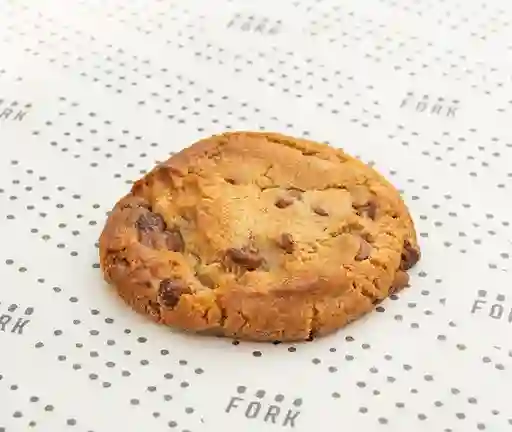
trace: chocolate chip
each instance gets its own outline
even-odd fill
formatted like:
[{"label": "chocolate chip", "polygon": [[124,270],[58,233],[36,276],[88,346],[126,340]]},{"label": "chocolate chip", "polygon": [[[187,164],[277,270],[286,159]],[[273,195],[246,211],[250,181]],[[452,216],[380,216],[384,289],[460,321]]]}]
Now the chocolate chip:
[{"label": "chocolate chip", "polygon": [[409,280],[409,275],[404,271],[398,270],[396,273],[390,289],[390,294],[399,291],[407,286],[408,286]]},{"label": "chocolate chip", "polygon": [[165,227],[165,223],[161,215],[152,212],[148,212],[140,215],[140,216],[136,222],[136,226],[139,230],[143,232],[152,231],[162,231]]},{"label": "chocolate chip", "polygon": [[212,289],[213,288],[215,287],[215,282],[211,276],[207,274],[203,273],[198,273],[196,277],[202,285]]},{"label": "chocolate chip", "polygon": [[377,209],[378,208],[377,203],[375,200],[371,199],[365,204],[356,208],[360,215],[364,217],[367,217],[373,220],[374,220],[376,215]]},{"label": "chocolate chip", "polygon": [[293,253],[295,247],[295,243],[291,234],[287,233],[283,233],[279,238],[277,241],[277,243],[285,252],[289,254]]},{"label": "chocolate chip", "polygon": [[237,248],[231,248],[227,250],[227,255],[234,263],[239,265],[245,268],[250,271],[256,270],[258,268],[263,264],[263,257],[259,253],[259,252],[256,248],[244,247],[239,249]]},{"label": "chocolate chip", "polygon": [[366,260],[370,255],[372,250],[372,246],[365,240],[362,238],[360,238],[360,245],[359,250],[355,257],[355,260],[358,261]]},{"label": "chocolate chip", "polygon": [[281,197],[277,199],[275,203],[276,207],[280,208],[281,209],[285,208],[293,204],[294,200],[292,198],[288,197]]},{"label": "chocolate chip", "polygon": [[190,288],[181,280],[165,279],[160,282],[158,297],[159,303],[166,307],[173,308],[178,304],[180,297],[184,294],[190,294],[191,292]]},{"label": "chocolate chip", "polygon": [[172,230],[168,230],[164,232],[165,237],[165,241],[168,249],[175,252],[183,252],[185,247],[183,236],[178,228],[173,228]]},{"label": "chocolate chip", "polygon": [[407,270],[411,268],[419,261],[420,257],[420,253],[418,249],[412,246],[407,239],[404,243],[404,248],[401,255],[401,260],[400,269]]},{"label": "chocolate chip", "polygon": [[329,214],[326,210],[321,207],[317,206],[313,208],[313,210],[317,215],[324,216],[328,216]]}]

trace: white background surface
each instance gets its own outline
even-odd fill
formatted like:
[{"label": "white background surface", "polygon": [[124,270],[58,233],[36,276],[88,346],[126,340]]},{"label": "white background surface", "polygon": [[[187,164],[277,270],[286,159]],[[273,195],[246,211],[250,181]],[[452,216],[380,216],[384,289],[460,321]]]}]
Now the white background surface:
[{"label": "white background surface", "polygon": [[[58,1],[3,0],[0,4],[0,326],[0,432],[49,431],[172,431],[189,432],[318,430],[463,432],[483,430],[498,432],[512,430],[512,344],[509,337],[512,326],[512,207],[510,203],[512,184],[512,5],[504,1],[373,0],[185,1],[102,0]],[[424,258],[413,272],[411,288],[382,304],[380,310],[334,335],[311,343],[277,346],[180,335],[150,323],[127,308],[101,280],[95,244],[109,209],[148,168],[203,136],[230,129],[273,130],[328,142],[371,163],[403,191],[418,228]],[[280,411],[275,424],[265,415],[272,404]],[[233,397],[237,405],[226,412]]]}]

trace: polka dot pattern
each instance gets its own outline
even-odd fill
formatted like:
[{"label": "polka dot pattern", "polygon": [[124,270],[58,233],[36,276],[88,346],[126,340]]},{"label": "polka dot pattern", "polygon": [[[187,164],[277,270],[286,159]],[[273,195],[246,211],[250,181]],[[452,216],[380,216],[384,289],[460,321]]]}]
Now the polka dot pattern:
[{"label": "polka dot pattern", "polygon": [[[212,12],[199,2],[157,2],[148,8],[144,2],[109,0],[102,2],[78,1],[61,8],[6,1],[0,7],[5,23],[0,30],[0,41],[7,58],[0,68],[0,136],[6,144],[0,168],[0,233],[6,246],[0,250],[0,271],[5,289],[0,289],[0,345],[12,347],[13,358],[31,358],[31,362],[10,361],[0,377],[0,400],[15,401],[0,423],[0,431],[42,429],[52,421],[53,428],[93,432],[107,428],[100,422],[101,400],[108,400],[130,426],[185,432],[215,429],[220,424],[243,429],[251,423],[263,431],[277,424],[307,431],[319,425],[307,423],[320,412],[327,423],[344,421],[365,430],[392,430],[397,425],[412,430],[509,430],[512,426],[506,377],[512,367],[512,352],[505,339],[510,329],[512,298],[507,292],[512,271],[511,217],[509,209],[512,139],[508,129],[512,106],[507,58],[511,51],[511,7],[503,2],[458,2],[454,0],[382,0],[369,5],[331,0],[283,1],[271,11],[263,4],[225,0]],[[302,344],[253,344],[244,341],[189,337],[149,324],[126,309],[102,283],[97,254],[99,233],[114,201],[155,164],[199,137],[229,129],[276,130],[341,146],[382,173],[399,188],[413,214],[425,257],[412,273],[411,287],[384,300],[368,318],[326,338]],[[77,389],[76,403],[63,400],[64,383]],[[34,376],[32,364],[48,372]]]}]

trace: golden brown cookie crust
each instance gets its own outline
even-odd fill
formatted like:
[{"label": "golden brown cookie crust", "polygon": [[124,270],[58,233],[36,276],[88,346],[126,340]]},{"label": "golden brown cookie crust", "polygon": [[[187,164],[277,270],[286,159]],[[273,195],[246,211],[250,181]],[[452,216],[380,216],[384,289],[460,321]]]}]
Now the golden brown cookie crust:
[{"label": "golden brown cookie crust", "polygon": [[182,329],[243,339],[278,341],[305,340],[334,331],[366,313],[393,291],[408,285],[407,270],[419,260],[420,253],[412,220],[396,189],[374,170],[341,151],[322,144],[273,133],[235,132],[211,137],[200,141],[159,165],[134,185],[130,193],[118,202],[109,216],[100,238],[100,264],[106,280],[115,286],[122,298],[136,310],[163,324]]}]

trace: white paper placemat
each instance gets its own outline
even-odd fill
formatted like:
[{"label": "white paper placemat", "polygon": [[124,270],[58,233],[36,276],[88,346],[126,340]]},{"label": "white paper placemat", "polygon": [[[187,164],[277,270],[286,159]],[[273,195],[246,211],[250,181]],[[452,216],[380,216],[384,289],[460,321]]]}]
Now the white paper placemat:
[{"label": "white paper placemat", "polygon": [[[0,432],[112,432],[336,431],[397,432],[512,431],[512,226],[512,3],[506,1],[406,0],[258,0],[187,0],[2,0],[0,10]],[[412,287],[380,305],[374,313],[331,336],[304,344],[259,344],[183,335],[153,324],[128,309],[103,282],[98,267],[97,240],[109,209],[148,168],[198,139],[217,132],[243,129],[276,131],[328,142],[372,163],[402,191],[417,224],[424,258],[412,273]]]}]

